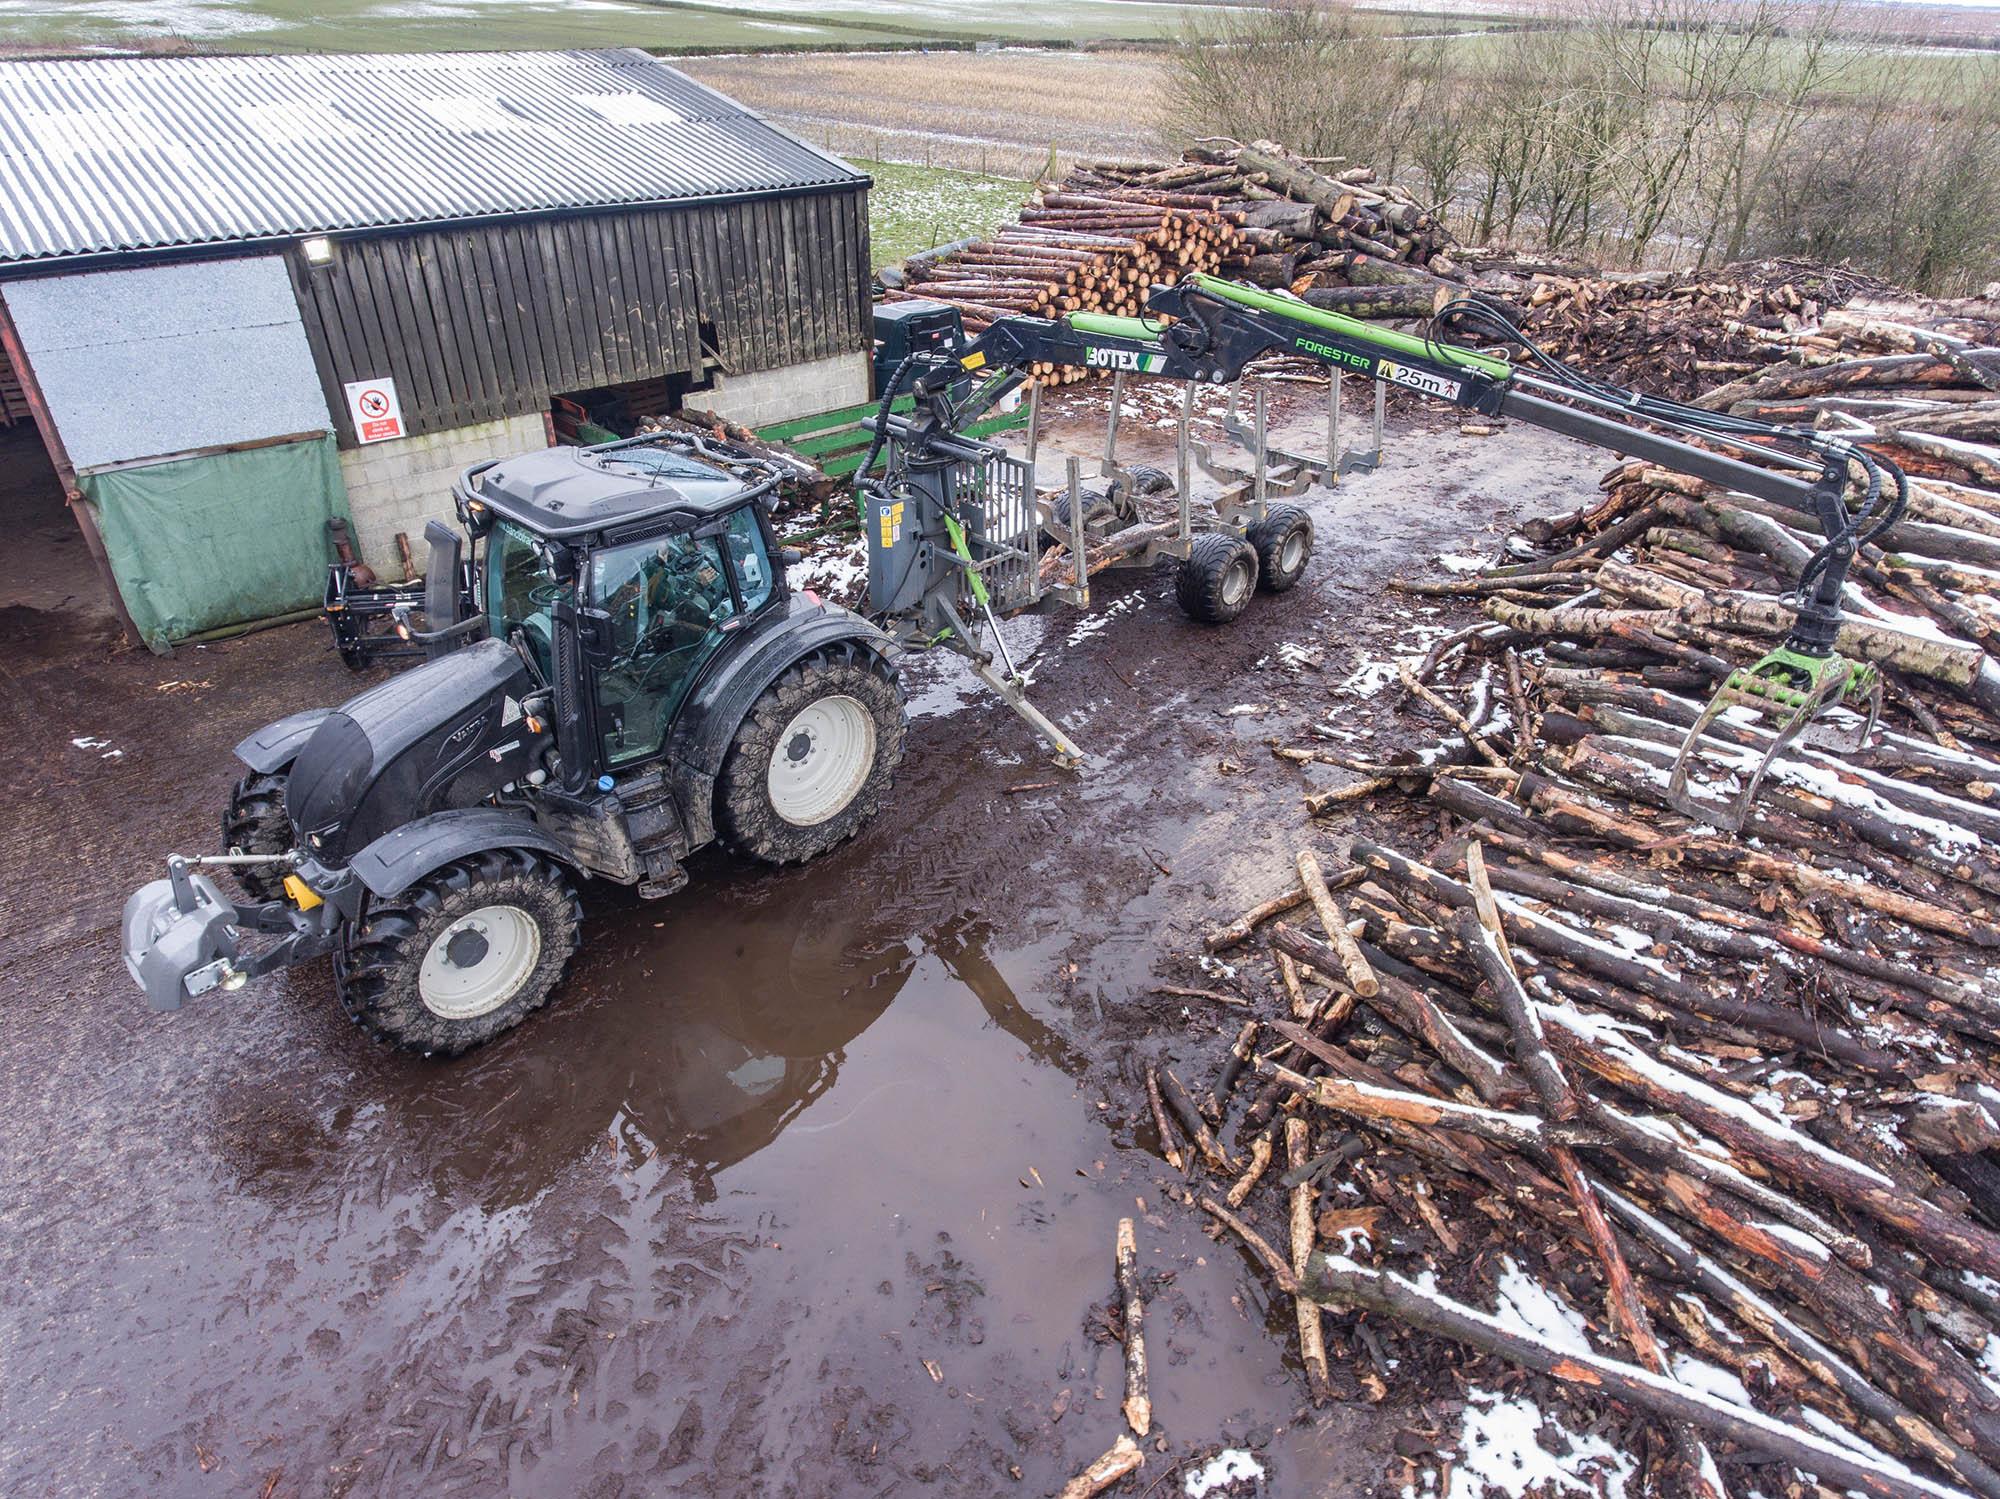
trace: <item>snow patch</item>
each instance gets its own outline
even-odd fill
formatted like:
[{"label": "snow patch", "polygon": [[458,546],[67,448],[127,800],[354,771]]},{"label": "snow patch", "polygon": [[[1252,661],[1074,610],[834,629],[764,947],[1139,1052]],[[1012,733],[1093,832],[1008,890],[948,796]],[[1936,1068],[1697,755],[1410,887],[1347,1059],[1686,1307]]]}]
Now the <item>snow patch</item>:
[{"label": "snow patch", "polygon": [[[1634,1460],[1599,1437],[1578,1434],[1563,1428],[1530,1399],[1475,1388],[1469,1392],[1460,1432],[1458,1461],[1453,1466],[1445,1499],[1483,1499],[1487,1492],[1602,1495],[1609,1499],[1622,1499],[1635,1472]],[[1539,1435],[1547,1427],[1555,1439],[1551,1445],[1568,1448],[1560,1457],[1544,1448]]]},{"label": "snow patch", "polygon": [[1225,1448],[1206,1464],[1188,1474],[1184,1480],[1183,1493],[1190,1499],[1203,1499],[1213,1491],[1228,1488],[1240,1482],[1255,1482],[1265,1477],[1267,1470],[1253,1454],[1243,1449]]}]

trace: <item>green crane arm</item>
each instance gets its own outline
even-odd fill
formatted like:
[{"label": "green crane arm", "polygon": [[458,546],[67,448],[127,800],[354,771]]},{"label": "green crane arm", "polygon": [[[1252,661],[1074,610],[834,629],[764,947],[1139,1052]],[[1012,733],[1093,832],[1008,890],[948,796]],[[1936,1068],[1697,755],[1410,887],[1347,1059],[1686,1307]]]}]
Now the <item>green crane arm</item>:
[{"label": "green crane arm", "polygon": [[[1807,655],[1830,655],[1846,568],[1858,547],[1900,517],[1907,498],[1907,482],[1892,464],[1827,434],[1708,411],[1601,383],[1548,357],[1486,304],[1464,299],[1442,310],[1433,325],[1460,321],[1523,347],[1527,363],[1349,317],[1283,294],[1196,273],[1173,285],[1152,288],[1147,307],[1172,321],[1073,313],[1060,320],[1015,315],[999,318],[957,352],[928,354],[912,380],[924,416],[912,424],[912,435],[956,433],[1022,381],[1031,365],[1044,363],[1211,384],[1232,383],[1254,357],[1286,353],[1478,413],[1513,419],[1797,510],[1812,518],[1827,541],[1800,579],[1799,620],[1790,644]],[[956,402],[947,393],[981,370],[992,373],[987,382]],[[1753,464],[1719,450],[1732,448],[1764,460]],[[1850,510],[1849,488],[1861,490],[1859,505]]]},{"label": "green crane arm", "polygon": [[[1478,413],[1520,421],[1802,512],[1811,518],[1826,541],[1800,572],[1794,624],[1782,647],[1728,680],[1682,749],[1673,777],[1677,795],[1691,744],[1714,715],[1732,703],[1782,710],[1788,717],[1771,755],[1826,705],[1880,688],[1872,668],[1847,662],[1834,651],[1846,573],[1858,549],[1901,517],[1908,500],[1907,478],[1894,465],[1837,436],[1702,409],[1601,382],[1547,355],[1487,302],[1463,298],[1439,310],[1430,327],[1468,326],[1522,350],[1521,361],[1348,317],[1284,294],[1199,274],[1149,292],[1147,310],[1171,321],[1074,313],[1060,320],[1003,316],[958,350],[916,355],[885,396],[884,408],[907,376],[919,399],[902,439],[919,447],[949,439],[1021,382],[1037,362],[1208,384],[1233,383],[1252,359],[1275,352],[1293,355]],[[967,375],[984,371],[986,382],[962,396]],[[1763,772],[1761,765],[1742,800],[1745,806]],[[1762,459],[1754,464],[1730,455],[1730,449]]]}]

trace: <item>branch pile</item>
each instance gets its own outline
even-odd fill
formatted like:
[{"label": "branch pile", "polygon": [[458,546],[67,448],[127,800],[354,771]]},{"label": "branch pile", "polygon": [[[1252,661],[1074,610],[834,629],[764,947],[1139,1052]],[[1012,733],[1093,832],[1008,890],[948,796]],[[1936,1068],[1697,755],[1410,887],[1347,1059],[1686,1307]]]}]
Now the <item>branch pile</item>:
[{"label": "branch pile", "polygon": [[[1480,291],[1503,297],[1524,309],[1523,330],[1551,353],[1605,378],[1652,393],[1685,400],[1723,380],[1746,379],[1776,364],[1807,365],[1830,362],[1854,347],[1855,321],[1824,323],[1826,316],[1853,304],[1876,307],[1893,319],[1911,311],[1937,322],[1940,310],[1935,304],[1917,311],[1893,304],[1893,288],[1858,273],[1788,260],[1753,261],[1711,273],[1634,272],[1605,276],[1579,268],[1470,251],[1466,258]],[[1989,317],[1944,318],[1960,338],[1990,342],[1997,331]]]},{"label": "branch pile", "polygon": [[[1882,665],[1890,682],[1889,726],[1857,753],[1802,739],[1776,762],[1740,837],[1670,807],[1665,786],[1676,747],[1715,682],[1783,634],[1788,585],[1819,539],[1799,516],[1633,463],[1612,470],[1600,504],[1523,529],[1506,564],[1402,588],[1477,603],[1485,616],[1401,667],[1406,702],[1450,727],[1433,748],[1360,758],[1323,747],[1352,735],[1329,720],[1321,747],[1276,746],[1285,761],[1334,763],[1362,779],[1307,800],[1314,813],[1364,802],[1408,828],[1401,791],[1431,815],[1422,838],[1354,839],[1331,874],[1301,848],[1291,888],[1208,935],[1208,948],[1269,982],[1198,1104],[1165,1099],[1218,1180],[1190,1192],[1296,1308],[1301,1361],[1314,1394],[1388,1396],[1387,1373],[1438,1368],[1496,1401],[1521,1393],[1591,1415],[1634,1465],[1627,1493],[2000,1494],[2000,678],[2000,351],[1969,343],[1965,309],[1907,309],[1900,320],[1849,310],[1787,331],[1786,354],[1704,400],[1848,429],[1922,475],[1911,518],[1860,559],[1841,648]],[[1771,739],[1770,726],[1733,714],[1704,746],[1695,791],[1720,808]],[[1398,1445],[1413,1457],[1471,1445],[1435,1428]]]}]

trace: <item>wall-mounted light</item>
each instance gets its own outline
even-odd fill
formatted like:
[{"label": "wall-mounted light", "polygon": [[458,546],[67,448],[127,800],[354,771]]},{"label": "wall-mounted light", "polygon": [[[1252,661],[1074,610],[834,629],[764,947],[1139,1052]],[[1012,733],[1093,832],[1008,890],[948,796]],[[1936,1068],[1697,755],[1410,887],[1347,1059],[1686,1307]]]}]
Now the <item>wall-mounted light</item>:
[{"label": "wall-mounted light", "polygon": [[324,266],[332,263],[335,251],[334,243],[330,238],[323,236],[313,236],[300,241],[300,248],[307,263],[314,266]]}]

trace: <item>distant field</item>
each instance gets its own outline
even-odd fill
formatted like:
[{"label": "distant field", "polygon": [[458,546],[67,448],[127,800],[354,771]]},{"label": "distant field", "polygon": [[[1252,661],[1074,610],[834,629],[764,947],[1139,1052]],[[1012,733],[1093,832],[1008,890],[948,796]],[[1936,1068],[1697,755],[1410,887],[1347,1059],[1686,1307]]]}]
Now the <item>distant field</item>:
[{"label": "distant field", "polygon": [[870,201],[872,259],[877,268],[926,249],[972,235],[984,234],[1011,217],[1032,186],[1031,182],[930,167],[856,159],[853,164],[874,177]]},{"label": "distant field", "polygon": [[1162,56],[1142,50],[1075,52],[1011,49],[988,53],[934,52],[690,58],[680,64],[693,76],[745,102],[794,132],[844,156],[942,166],[1012,178],[1033,178],[1045,170],[1051,157],[1128,155],[1154,147]]},{"label": "distant field", "polygon": [[[763,50],[993,41],[1073,43],[1108,40],[1156,40],[1176,35],[1188,14],[1238,0],[1023,0],[997,5],[988,0],[629,0],[0,0],[0,57],[107,50],[165,52],[423,51],[427,50],[639,46],[662,51]],[[1520,19],[1541,0],[1358,0],[1387,27],[1475,29],[1488,20]],[[1856,22],[1886,14],[1897,28],[1978,39],[2000,35],[2000,10],[1962,4],[1852,4]]]},{"label": "distant field", "polygon": [[0,55],[101,49],[212,52],[374,51],[639,46],[657,50],[764,49],[802,47],[908,45],[925,41],[1080,41],[1161,38],[1175,33],[1188,6],[1142,0],[1022,0],[1003,6],[980,0],[772,0],[752,5],[706,4],[683,0],[0,0]]}]

